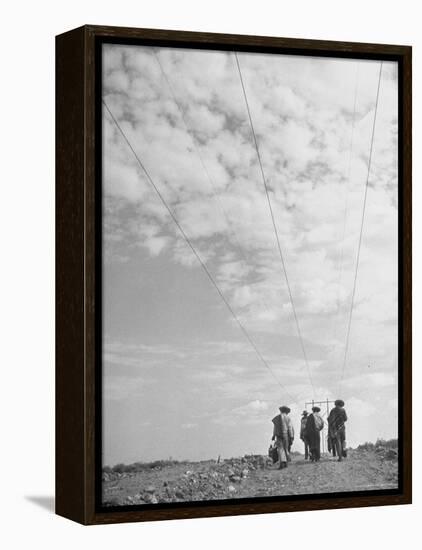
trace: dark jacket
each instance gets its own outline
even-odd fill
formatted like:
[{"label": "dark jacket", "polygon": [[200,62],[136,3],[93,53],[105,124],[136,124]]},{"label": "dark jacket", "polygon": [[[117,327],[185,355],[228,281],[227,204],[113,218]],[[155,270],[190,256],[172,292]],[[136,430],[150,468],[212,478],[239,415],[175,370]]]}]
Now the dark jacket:
[{"label": "dark jacket", "polygon": [[274,426],[273,429],[273,437],[280,437],[293,441],[294,437],[294,431],[293,426],[291,420],[285,413],[275,416],[272,420]]},{"label": "dark jacket", "polygon": [[345,432],[345,423],[347,420],[347,414],[344,408],[336,407],[331,410],[328,418],[329,432],[330,437],[335,437],[340,432]]}]

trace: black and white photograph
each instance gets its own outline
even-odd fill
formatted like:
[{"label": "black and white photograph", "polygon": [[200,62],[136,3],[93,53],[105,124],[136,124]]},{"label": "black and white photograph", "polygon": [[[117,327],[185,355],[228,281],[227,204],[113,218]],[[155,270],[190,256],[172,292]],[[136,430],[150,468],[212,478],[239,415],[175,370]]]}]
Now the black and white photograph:
[{"label": "black and white photograph", "polygon": [[102,323],[101,352],[101,490],[103,507],[151,506],[165,503],[202,502],[396,490],[399,486],[399,137],[398,62],[385,60],[111,43],[102,43],[101,93]]},{"label": "black and white photograph", "polygon": [[335,545],[343,550],[411,550],[420,536],[422,493],[417,459],[422,451],[417,431],[422,422],[420,363],[422,359],[422,290],[421,214],[422,178],[422,115],[422,36],[417,2],[319,1],[202,2],[161,0],[147,2],[90,0],[41,4],[22,0],[3,5],[2,159],[1,244],[2,483],[0,548],[39,550],[130,550],[139,546],[156,550],[272,550],[277,545],[296,550]]}]

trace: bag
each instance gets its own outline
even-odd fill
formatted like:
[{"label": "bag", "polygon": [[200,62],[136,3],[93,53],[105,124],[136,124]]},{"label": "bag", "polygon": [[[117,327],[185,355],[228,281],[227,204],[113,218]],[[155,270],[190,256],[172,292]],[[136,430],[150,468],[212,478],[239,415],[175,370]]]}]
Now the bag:
[{"label": "bag", "polygon": [[322,430],[324,426],[324,422],[322,418],[319,414],[313,414],[315,421],[315,428],[319,431],[321,431]]},{"label": "bag", "polygon": [[278,454],[277,447],[270,445],[269,449],[268,450],[268,455],[271,459],[273,463],[277,462],[278,460]]}]

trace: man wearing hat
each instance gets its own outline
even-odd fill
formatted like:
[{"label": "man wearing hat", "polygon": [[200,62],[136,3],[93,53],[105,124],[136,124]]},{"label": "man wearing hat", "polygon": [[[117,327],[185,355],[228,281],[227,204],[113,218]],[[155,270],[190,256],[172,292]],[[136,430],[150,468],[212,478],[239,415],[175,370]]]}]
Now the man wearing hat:
[{"label": "man wearing hat", "polygon": [[275,440],[275,445],[277,449],[279,460],[279,464],[278,468],[281,469],[285,468],[290,460],[290,448],[294,439],[294,429],[290,418],[288,415],[290,412],[290,408],[286,406],[279,407],[280,413],[272,419],[273,425],[273,435],[272,439]]},{"label": "man wearing hat", "polygon": [[307,460],[309,456],[309,445],[307,440],[305,436],[307,419],[308,415],[308,411],[304,410],[302,414],[301,424],[300,433],[300,439],[304,442],[305,450],[305,460]]},{"label": "man wearing hat", "polygon": [[335,402],[335,407],[330,412],[328,419],[329,433],[329,437],[333,441],[336,451],[338,457],[338,461],[342,461],[343,458],[347,456],[346,445],[345,423],[347,420],[347,415],[344,406],[344,401],[338,398]]},{"label": "man wearing hat", "polygon": [[320,408],[315,405],[312,409],[312,414],[308,414],[307,418],[305,432],[305,437],[309,444],[310,458],[312,462],[318,462],[320,459],[320,432],[323,428],[324,422],[322,418],[319,414]]}]

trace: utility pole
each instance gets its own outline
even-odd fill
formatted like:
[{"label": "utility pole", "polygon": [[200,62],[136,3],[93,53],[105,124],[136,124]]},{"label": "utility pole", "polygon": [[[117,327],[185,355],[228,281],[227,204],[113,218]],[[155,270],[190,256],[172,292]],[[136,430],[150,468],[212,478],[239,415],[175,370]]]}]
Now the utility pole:
[{"label": "utility pole", "polygon": [[[327,398],[324,400],[320,400],[318,401],[313,399],[309,402],[305,402],[305,409],[307,409],[308,405],[311,405],[312,409],[314,406],[319,406],[321,409],[325,404],[326,408],[326,412],[321,416],[323,416],[326,414],[328,420],[329,410],[329,406],[330,404],[334,404],[335,402],[334,400],[330,400]],[[324,427],[322,430],[322,451],[324,454],[325,450],[325,424],[324,422]]]}]

